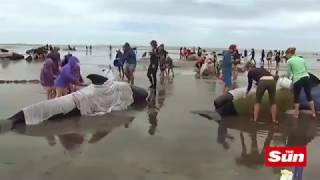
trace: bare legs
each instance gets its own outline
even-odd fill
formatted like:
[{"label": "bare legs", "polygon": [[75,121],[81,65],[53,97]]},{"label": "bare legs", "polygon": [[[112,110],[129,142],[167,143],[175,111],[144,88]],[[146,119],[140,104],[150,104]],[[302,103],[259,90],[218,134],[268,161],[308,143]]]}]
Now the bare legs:
[{"label": "bare legs", "polygon": [[[272,104],[274,105],[271,105],[270,110],[272,121],[273,123],[277,123],[276,116],[277,111],[277,107],[276,104]],[[257,121],[259,116],[260,108],[261,105],[257,103],[254,106],[254,122],[256,122]]]},{"label": "bare legs", "polygon": [[[310,101],[309,104],[310,109],[312,113],[312,115],[315,119],[316,118],[316,114],[315,110],[314,101]],[[295,103],[294,105],[295,111],[294,117],[297,118],[299,117],[300,105],[299,103]]]}]

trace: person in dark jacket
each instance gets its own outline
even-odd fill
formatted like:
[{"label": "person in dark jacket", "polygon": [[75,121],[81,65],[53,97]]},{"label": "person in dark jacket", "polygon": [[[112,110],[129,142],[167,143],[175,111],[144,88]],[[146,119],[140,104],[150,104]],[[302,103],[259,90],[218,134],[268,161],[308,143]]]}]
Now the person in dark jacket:
[{"label": "person in dark jacket", "polygon": [[151,88],[156,88],[157,84],[157,72],[159,64],[159,51],[157,43],[157,41],[153,40],[150,43],[152,49],[150,53],[150,63],[148,69],[147,75],[151,84],[150,87]]},{"label": "person in dark jacket", "polygon": [[124,52],[120,60],[122,62],[125,64],[125,74],[128,80],[128,83],[132,85],[134,85],[134,74],[136,67],[136,63],[137,63],[136,59],[136,55],[134,51],[131,47],[129,43],[125,43],[123,47],[123,50]]}]

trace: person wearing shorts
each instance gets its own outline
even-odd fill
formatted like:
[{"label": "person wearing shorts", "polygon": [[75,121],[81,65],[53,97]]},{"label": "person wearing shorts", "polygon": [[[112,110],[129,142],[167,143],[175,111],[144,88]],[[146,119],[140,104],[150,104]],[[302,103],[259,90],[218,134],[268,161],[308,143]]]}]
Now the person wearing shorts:
[{"label": "person wearing shorts", "polygon": [[125,74],[128,80],[128,83],[132,85],[134,85],[134,74],[136,66],[136,55],[132,48],[130,47],[129,43],[125,43],[125,45],[123,47],[124,54],[123,55],[121,58],[121,62],[124,62],[125,64]]},{"label": "person wearing shorts", "polygon": [[312,115],[315,119],[316,115],[314,101],[313,101],[311,93],[311,83],[309,74],[307,68],[306,63],[304,59],[295,55],[296,48],[288,48],[286,52],[286,55],[289,60],[288,61],[288,72],[289,78],[293,80],[293,86],[295,109],[295,117],[298,118],[299,116],[299,107],[300,109],[299,102],[299,98],[302,87],[303,88],[305,92],[307,99],[309,103],[310,109],[312,111]]},{"label": "person wearing shorts", "polygon": [[268,91],[269,97],[269,101],[271,106],[270,109],[271,114],[273,123],[277,123],[276,116],[276,109],[277,109],[275,101],[276,95],[276,82],[274,78],[271,74],[271,73],[262,67],[261,68],[257,68],[253,67],[249,62],[247,65],[246,63],[246,68],[248,71],[248,81],[247,94],[249,93],[252,87],[253,81],[256,81],[257,85],[256,96],[256,102],[254,106],[254,117],[253,119],[255,123],[258,120],[260,109],[261,104],[265,91]]}]

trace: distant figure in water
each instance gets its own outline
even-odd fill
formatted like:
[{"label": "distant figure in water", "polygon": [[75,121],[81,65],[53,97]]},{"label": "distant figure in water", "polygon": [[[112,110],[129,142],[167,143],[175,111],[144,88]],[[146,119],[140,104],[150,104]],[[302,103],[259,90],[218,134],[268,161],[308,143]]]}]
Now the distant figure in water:
[{"label": "distant figure in water", "polygon": [[264,48],[263,50],[262,48],[261,57],[261,62],[264,67],[265,52]]},{"label": "distant figure in water", "polygon": [[257,68],[253,67],[250,63],[246,63],[246,68],[248,72],[248,82],[247,93],[248,95],[252,87],[254,80],[258,85],[257,84],[256,97],[256,102],[254,106],[254,115],[253,119],[255,123],[258,120],[262,99],[264,95],[265,91],[268,91],[269,97],[269,101],[271,106],[270,109],[273,123],[277,123],[276,116],[276,108],[277,110],[275,98],[276,100],[276,82],[274,78],[269,71],[268,71],[262,67],[261,68]]},{"label": "distant figure in water", "polygon": [[276,64],[276,69],[278,72],[279,68],[279,64],[281,60],[281,55],[279,50],[276,54],[275,58]]},{"label": "distant figure in water", "polygon": [[198,57],[201,57],[202,55],[202,51],[201,47],[198,47],[197,52]]},{"label": "distant figure in water", "polygon": [[86,46],[86,56],[88,53],[88,46]]},{"label": "distant figure in water", "polygon": [[254,61],[254,64],[256,64],[255,57],[255,51],[252,47],[251,53],[251,57],[250,62]]},{"label": "distant figure in water", "polygon": [[270,65],[272,65],[272,60],[273,54],[271,50],[269,51],[268,51],[267,55],[268,69],[270,72]]},{"label": "distant figure in water", "polygon": [[232,66],[233,70],[232,77],[233,75],[233,80],[237,80],[238,74],[238,64],[242,63],[241,62],[241,56],[238,50],[236,48],[233,54],[233,64]]},{"label": "distant figure in water", "polygon": [[90,56],[92,53],[92,45],[89,46]]},{"label": "distant figure in water", "polygon": [[244,51],[244,59],[246,63],[247,61],[248,52],[246,48]]},{"label": "distant figure in water", "polygon": [[184,48],[180,47],[180,52],[179,50],[180,57],[180,61],[182,59],[183,55],[183,49]]},{"label": "distant figure in water", "polygon": [[152,88],[156,89],[157,83],[157,74],[159,63],[159,51],[157,41],[153,40],[150,43],[152,49],[150,53],[150,63],[148,69],[147,75],[149,79],[151,86],[150,84],[150,88]]},{"label": "distant figure in water", "polygon": [[109,58],[111,61],[112,57],[112,46],[110,44],[109,49]]}]

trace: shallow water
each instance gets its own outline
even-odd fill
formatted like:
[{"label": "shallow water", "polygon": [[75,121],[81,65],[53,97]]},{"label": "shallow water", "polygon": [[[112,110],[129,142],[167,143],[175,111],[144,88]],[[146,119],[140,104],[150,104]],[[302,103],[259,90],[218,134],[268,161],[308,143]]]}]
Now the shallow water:
[{"label": "shallow water", "polygon": [[[320,128],[318,124],[307,116],[303,116],[300,123],[287,116],[279,121],[287,122],[280,128],[273,128],[267,125],[262,127],[253,125],[249,122],[249,117],[229,118],[222,125],[190,112],[196,110],[208,110],[213,109],[213,98],[221,94],[222,82],[209,79],[196,79],[191,68],[176,68],[176,79],[159,86],[155,101],[142,110],[132,110],[121,114],[117,117],[82,118],[48,123],[32,127],[20,127],[16,130],[9,132],[4,132],[0,136],[0,179],[21,180],[37,180],[50,179],[54,180],[119,179],[150,179],[154,180],[171,179],[177,180],[194,179],[208,180],[214,179],[225,180],[238,179],[245,180],[258,178],[262,180],[278,179],[280,175],[279,169],[262,167],[261,152],[265,142],[275,145],[296,144],[306,144],[308,148],[308,167],[304,169],[304,175],[307,180],[319,179],[320,175],[318,171],[320,167],[319,158],[320,138],[318,137]],[[0,105],[0,119],[5,119],[25,106],[39,101],[45,98],[43,91],[39,85],[23,85],[0,85],[1,100]],[[3,69],[0,70],[1,76],[6,78],[15,77],[37,78],[39,64],[27,64],[22,61],[15,64],[10,64],[10,70],[3,74]],[[100,71],[106,56],[89,57],[80,56],[84,73]],[[137,72],[137,85],[147,88],[148,82],[142,67],[141,71]],[[245,77],[240,77],[238,83],[241,87],[245,82]],[[248,152],[244,153],[243,144],[245,145]]]}]

